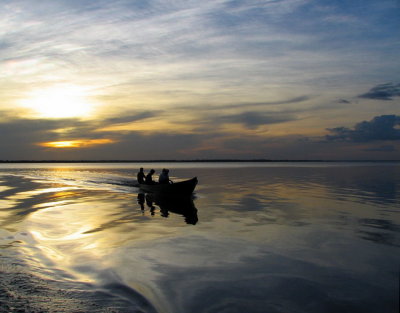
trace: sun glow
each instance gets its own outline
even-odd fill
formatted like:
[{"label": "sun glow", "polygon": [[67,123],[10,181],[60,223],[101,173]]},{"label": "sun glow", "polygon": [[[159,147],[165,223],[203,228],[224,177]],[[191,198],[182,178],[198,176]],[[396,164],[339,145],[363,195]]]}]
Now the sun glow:
[{"label": "sun glow", "polygon": [[37,89],[28,94],[27,97],[19,101],[21,106],[34,110],[38,116],[48,118],[60,118],[83,117],[88,116],[91,112],[95,104],[89,100],[90,93],[87,88],[74,85],[60,85],[42,89]]},{"label": "sun glow", "polygon": [[94,139],[88,140],[84,139],[86,140],[80,140],[60,141],[48,142],[40,143],[39,145],[44,147],[57,148],[77,148],[88,147],[96,145],[109,144],[114,143],[115,141],[111,139]]}]

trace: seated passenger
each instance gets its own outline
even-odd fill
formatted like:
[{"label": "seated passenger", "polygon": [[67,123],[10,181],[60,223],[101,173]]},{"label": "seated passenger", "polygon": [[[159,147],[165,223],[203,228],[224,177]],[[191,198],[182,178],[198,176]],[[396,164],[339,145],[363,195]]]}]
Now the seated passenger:
[{"label": "seated passenger", "polygon": [[153,170],[152,168],[149,173],[146,175],[145,180],[145,184],[155,184],[155,181],[153,181],[152,176],[155,172],[154,168]]},{"label": "seated passenger", "polygon": [[142,168],[140,168],[140,170],[137,175],[137,180],[139,184],[144,184],[145,180],[145,178],[144,169]]},{"label": "seated passenger", "polygon": [[169,170],[167,169],[163,169],[159,177],[159,183],[162,184],[169,184],[170,181],[169,176]]}]

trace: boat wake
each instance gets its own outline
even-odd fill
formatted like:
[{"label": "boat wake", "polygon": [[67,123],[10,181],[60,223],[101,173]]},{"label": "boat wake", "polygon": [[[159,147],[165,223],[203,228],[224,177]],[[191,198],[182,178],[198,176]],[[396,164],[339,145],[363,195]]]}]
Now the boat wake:
[{"label": "boat wake", "polygon": [[2,278],[0,282],[0,312],[57,312],[64,313],[71,312],[71,308],[74,308],[74,312],[109,312],[122,313],[137,312],[156,313],[157,311],[153,306],[145,297],[135,290],[119,282],[115,282],[98,286],[92,284],[71,279],[66,280],[61,277],[51,278],[37,273],[38,269],[37,266],[34,273],[31,268],[22,262],[17,265],[15,260],[9,257],[3,255],[0,259],[0,274]]},{"label": "boat wake", "polygon": [[115,172],[89,171],[85,171],[67,170],[63,171],[45,170],[27,170],[29,171],[24,171],[9,173],[5,171],[0,172],[0,175],[18,176],[27,178],[33,181],[72,186],[77,188],[92,189],[105,190],[113,192],[127,192],[131,193],[133,189],[138,187],[138,183],[136,179],[128,176],[127,172]]}]

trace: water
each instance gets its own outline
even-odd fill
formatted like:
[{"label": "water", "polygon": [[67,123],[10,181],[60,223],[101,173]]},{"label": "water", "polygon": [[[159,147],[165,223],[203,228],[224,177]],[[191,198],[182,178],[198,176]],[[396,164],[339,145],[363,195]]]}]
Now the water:
[{"label": "water", "polygon": [[[396,163],[198,163],[144,164],[123,163],[115,164],[0,164],[0,312],[158,312],[162,313],[239,312],[398,312],[400,224],[399,209],[400,166]],[[196,177],[200,180],[193,199],[165,203],[149,196],[143,200],[134,184],[136,171],[142,165],[147,169],[168,167],[173,180]]]}]

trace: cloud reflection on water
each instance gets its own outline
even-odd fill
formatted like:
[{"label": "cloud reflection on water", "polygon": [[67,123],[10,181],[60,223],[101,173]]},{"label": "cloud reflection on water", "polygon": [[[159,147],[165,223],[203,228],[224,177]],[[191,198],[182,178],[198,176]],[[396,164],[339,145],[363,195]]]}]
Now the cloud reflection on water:
[{"label": "cloud reflection on water", "polygon": [[148,312],[184,313],[189,312],[265,312],[265,307],[271,312],[375,312],[379,310],[390,311],[396,304],[391,292],[397,288],[393,273],[399,261],[397,255],[399,226],[398,222],[398,168],[343,168],[288,167],[270,168],[222,168],[177,168],[173,173],[178,177],[198,176],[200,181],[195,198],[183,203],[165,202],[145,195],[138,198],[137,189],[115,188],[115,179],[126,181],[126,170],[92,171],[94,176],[107,182],[101,185],[89,184],[82,173],[73,169],[65,170],[69,174],[58,173],[55,180],[35,179],[31,177],[3,175],[1,181],[6,188],[1,189],[0,233],[16,233],[11,236],[4,235],[1,239],[2,250],[23,251],[27,262],[33,268],[41,268],[65,278],[91,282],[97,286],[127,298],[136,303],[149,303]]}]

